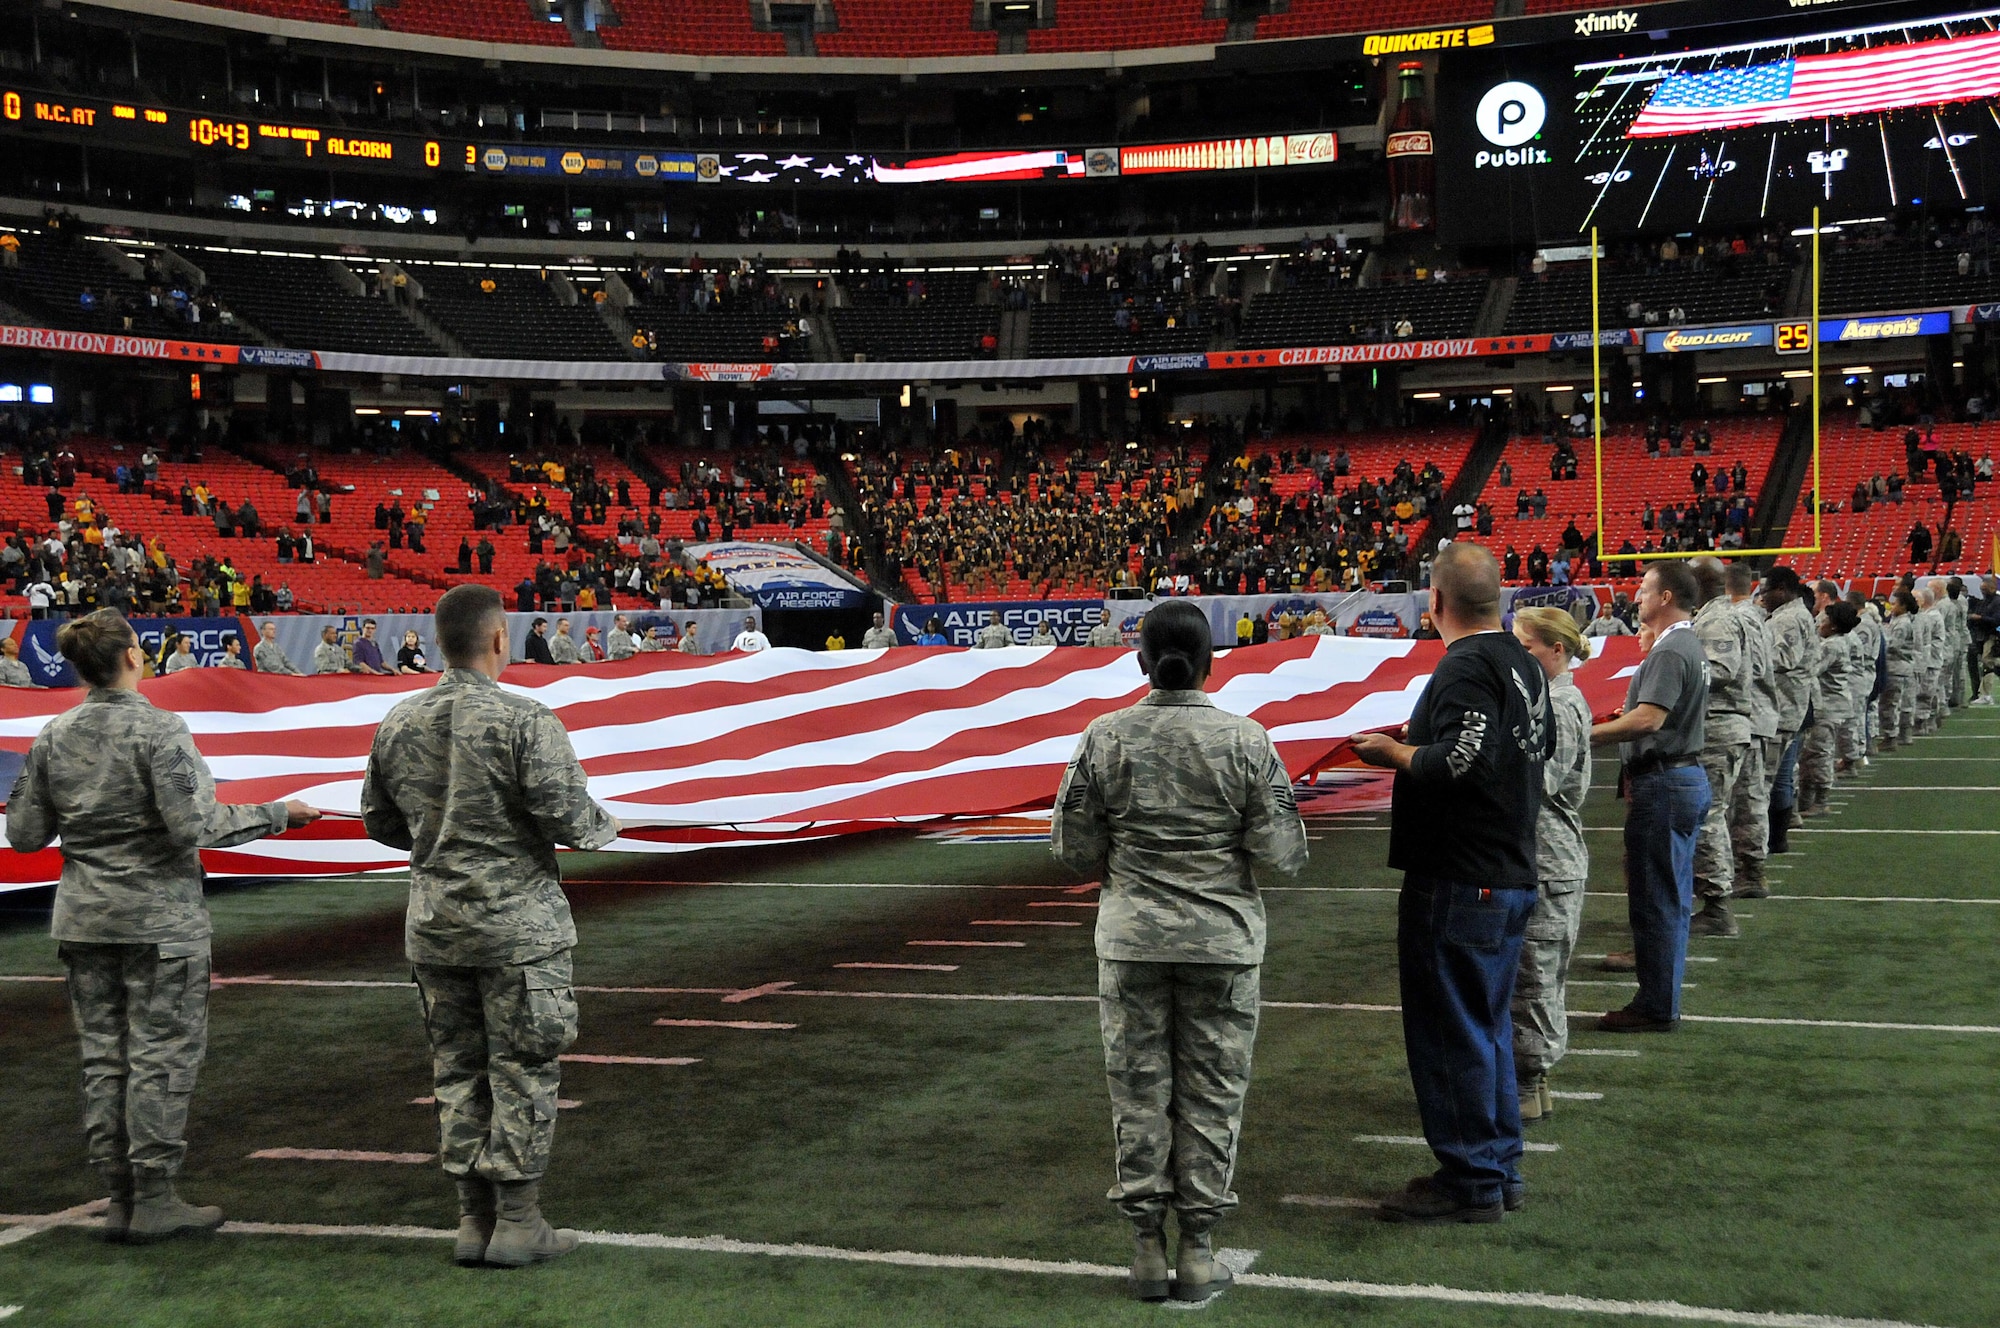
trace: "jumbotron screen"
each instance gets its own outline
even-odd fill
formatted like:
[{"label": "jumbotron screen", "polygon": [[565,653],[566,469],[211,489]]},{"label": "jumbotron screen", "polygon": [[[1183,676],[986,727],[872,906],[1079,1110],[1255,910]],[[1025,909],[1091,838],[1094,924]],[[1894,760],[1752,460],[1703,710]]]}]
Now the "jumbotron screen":
[{"label": "jumbotron screen", "polygon": [[1826,222],[1882,216],[1898,206],[1983,204],[2000,196],[2000,9],[1869,26],[1827,27],[1692,48],[1562,59],[1545,47],[1451,56],[1441,68],[1438,107],[1440,226],[1451,240],[1528,242],[1603,230],[1681,230],[1769,219],[1792,227],[1808,221],[1816,205]]}]

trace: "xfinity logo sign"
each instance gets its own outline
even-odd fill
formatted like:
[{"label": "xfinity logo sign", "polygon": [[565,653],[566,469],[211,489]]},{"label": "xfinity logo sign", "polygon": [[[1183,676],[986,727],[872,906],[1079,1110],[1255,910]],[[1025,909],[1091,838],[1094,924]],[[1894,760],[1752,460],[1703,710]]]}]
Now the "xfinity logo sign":
[{"label": "xfinity logo sign", "polygon": [[1603,14],[1594,13],[1586,14],[1575,19],[1575,31],[1578,38],[1606,34],[1628,34],[1636,29],[1638,15],[1633,11],[1616,11]]},{"label": "xfinity logo sign", "polygon": [[1542,94],[1532,85],[1518,81],[1508,81],[1491,88],[1481,99],[1475,111],[1475,124],[1482,137],[1500,151],[1482,150],[1475,155],[1474,168],[1530,166],[1548,163],[1552,159],[1546,150],[1529,145],[1539,134],[1546,120],[1547,108]]}]

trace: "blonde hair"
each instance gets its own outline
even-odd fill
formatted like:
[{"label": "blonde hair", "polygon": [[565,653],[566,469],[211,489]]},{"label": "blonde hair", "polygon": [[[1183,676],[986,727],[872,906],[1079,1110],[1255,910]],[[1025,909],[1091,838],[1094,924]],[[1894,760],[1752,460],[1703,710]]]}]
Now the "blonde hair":
[{"label": "blonde hair", "polygon": [[1545,645],[1562,648],[1575,660],[1581,661],[1590,659],[1591,648],[1570,614],[1564,610],[1546,606],[1536,606],[1518,610],[1515,614],[1515,625],[1523,626]]}]

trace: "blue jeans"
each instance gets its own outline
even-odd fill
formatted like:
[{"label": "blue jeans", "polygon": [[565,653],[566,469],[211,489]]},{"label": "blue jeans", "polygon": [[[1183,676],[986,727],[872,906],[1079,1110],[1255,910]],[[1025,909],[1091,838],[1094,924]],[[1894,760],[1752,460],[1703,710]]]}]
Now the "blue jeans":
[{"label": "blue jeans", "polygon": [[1693,867],[1698,834],[1712,798],[1708,777],[1699,765],[1655,770],[1628,780],[1629,807],[1624,836],[1629,915],[1633,935],[1638,992],[1630,1006],[1634,1011],[1655,1019],[1678,1019],[1693,898]]},{"label": "blue jeans", "polygon": [[1770,805],[1774,812],[1780,810],[1789,811],[1796,806],[1796,785],[1798,765],[1807,732],[1811,727],[1809,715],[1806,728],[1792,735],[1782,750],[1778,769],[1774,777]]},{"label": "blue jeans", "polygon": [[1485,889],[1476,884],[1408,873],[1400,896],[1398,946],[1406,1052],[1424,1133],[1441,1165],[1435,1181],[1469,1203],[1499,1203],[1503,1184],[1517,1183],[1523,1149],[1514,1058],[1511,1001],[1525,929],[1537,899],[1535,889]]}]

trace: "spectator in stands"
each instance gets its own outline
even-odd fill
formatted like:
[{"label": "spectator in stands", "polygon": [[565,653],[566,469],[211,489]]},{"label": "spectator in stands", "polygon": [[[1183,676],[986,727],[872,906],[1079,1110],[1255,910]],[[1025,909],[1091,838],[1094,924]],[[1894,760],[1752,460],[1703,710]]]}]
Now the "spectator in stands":
[{"label": "spectator in stands", "polygon": [[261,528],[261,518],[251,498],[246,498],[236,512],[235,517],[243,538],[254,539],[259,536]]},{"label": "spectator in stands", "polygon": [[462,535],[457,555],[457,571],[462,575],[468,575],[472,572],[473,562],[473,550],[468,538]]},{"label": "spectator in stands", "polygon": [[183,633],[177,639],[174,650],[167,660],[162,673],[169,675],[188,670],[202,667],[201,660],[192,653],[193,637]]},{"label": "spectator in stands", "polygon": [[274,595],[276,612],[289,613],[293,611],[295,604],[294,594],[287,583],[281,583]]},{"label": "spectator in stands", "polygon": [[547,641],[552,663],[560,666],[575,665],[583,662],[578,645],[572,634],[572,625],[569,619],[563,617],[557,621],[555,636]]},{"label": "spectator in stands", "polygon": [[313,659],[313,670],[315,675],[324,675],[356,671],[350,663],[347,652],[338,640],[336,628],[330,624],[322,628],[320,644],[315,648]]},{"label": "spectator in stands", "polygon": [[1527,569],[1530,585],[1538,587],[1548,585],[1551,559],[1544,547],[1538,542],[1532,547],[1527,559]]},{"label": "spectator in stands", "polygon": [[267,620],[259,625],[260,639],[252,653],[253,663],[258,671],[276,675],[300,676],[300,672],[291,662],[277,641],[275,623]]},{"label": "spectator in stands", "polygon": [[370,546],[364,560],[364,565],[367,577],[372,580],[383,580],[386,568],[386,553],[380,541],[374,541]]},{"label": "spectator in stands", "polygon": [[27,667],[19,660],[19,643],[11,637],[0,638],[0,687],[19,688],[31,688],[37,685]]},{"label": "spectator in stands", "polygon": [[1920,518],[1912,527],[1904,542],[1910,551],[1912,565],[1921,565],[1929,560],[1933,549],[1933,538],[1931,530]]},{"label": "spectator in stands", "polygon": [[1510,542],[1505,548],[1502,564],[1504,581],[1515,582],[1520,579],[1522,568],[1522,556]]},{"label": "spectator in stands", "polygon": [[1531,497],[1531,510],[1534,517],[1539,519],[1546,515],[1549,500],[1543,489],[1539,487]]},{"label": "spectator in stands", "polygon": [[378,623],[373,618],[364,620],[359,638],[354,643],[352,652],[353,671],[378,675],[393,674],[395,670],[386,665],[376,638]]}]

